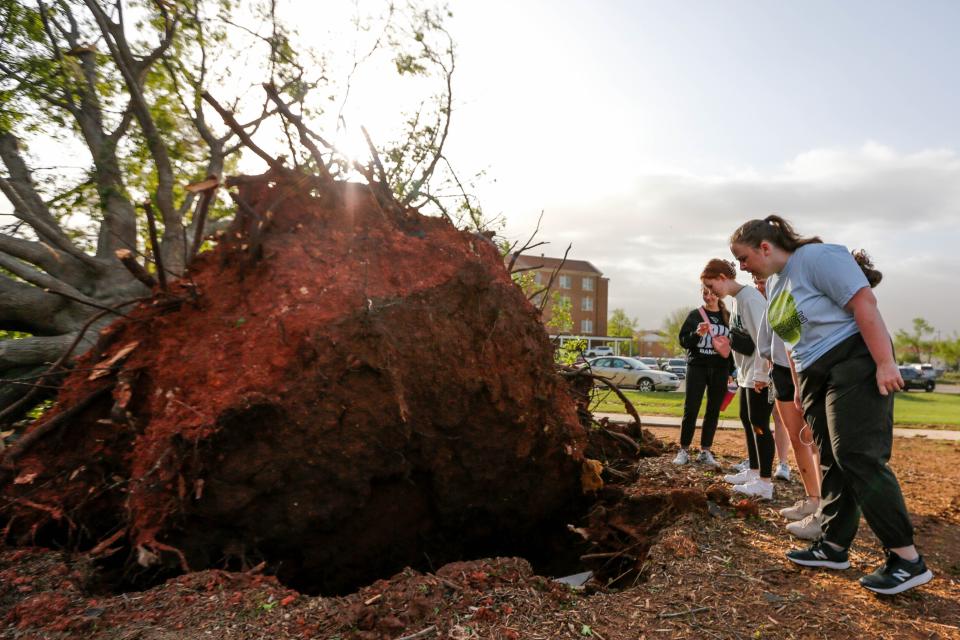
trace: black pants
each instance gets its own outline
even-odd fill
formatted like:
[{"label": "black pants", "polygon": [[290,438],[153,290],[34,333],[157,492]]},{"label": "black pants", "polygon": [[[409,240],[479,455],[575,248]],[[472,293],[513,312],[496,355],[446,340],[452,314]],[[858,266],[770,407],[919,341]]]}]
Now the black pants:
[{"label": "black pants", "polygon": [[772,412],[772,405],[769,401],[767,389],[758,392],[751,388],[740,388],[740,418],[744,429],[750,465],[750,469],[758,469],[761,477],[769,479],[772,475],[772,466],[775,450],[774,438],[770,429],[770,419]]},{"label": "black pants", "polygon": [[891,454],[893,426],[893,395],[881,396],[876,381],[876,366],[859,332],[838,345],[798,374],[805,417],[820,448],[822,465],[825,470],[822,483],[822,525],[825,539],[847,549],[857,533],[861,511],[871,528],[886,549],[913,545],[913,530],[898,481],[887,463]]},{"label": "black pants", "polygon": [[688,448],[692,441],[704,392],[706,391],[707,403],[702,425],[700,443],[701,449],[711,449],[719,419],[720,407],[727,389],[728,367],[724,366],[713,367],[689,364],[687,369],[683,419],[682,417],[680,444],[682,448]]}]

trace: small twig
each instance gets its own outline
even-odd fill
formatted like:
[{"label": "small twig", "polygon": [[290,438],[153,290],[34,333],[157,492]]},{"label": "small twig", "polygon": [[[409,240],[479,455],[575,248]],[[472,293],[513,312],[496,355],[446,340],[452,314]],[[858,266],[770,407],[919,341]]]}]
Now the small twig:
[{"label": "small twig", "polygon": [[414,640],[426,637],[433,634],[437,631],[437,627],[435,625],[431,625],[420,631],[413,634],[408,635],[397,638],[396,640]]},{"label": "small twig", "polygon": [[[553,272],[552,272],[545,289],[546,292],[552,287],[555,279],[566,262],[567,256],[572,247],[572,243],[568,245],[568,246],[561,261]],[[547,300],[550,299],[545,295],[538,310],[542,313],[546,305]]]},{"label": "small twig", "polygon": [[377,170],[377,175],[381,190],[388,201],[398,205],[389,186],[384,168],[376,148],[371,139],[365,127],[361,126],[361,130],[368,146],[372,159]]},{"label": "small twig", "polygon": [[534,230],[530,237],[522,247],[512,255],[510,262],[507,269],[507,273],[513,273],[513,268],[520,255],[534,246],[538,246],[547,243],[543,242],[532,245],[530,244],[539,231],[540,226],[544,212],[541,210]]},{"label": "small twig", "polygon": [[621,550],[616,552],[593,553],[581,555],[579,560],[604,559],[611,559],[619,557],[627,558],[635,561],[637,558]]},{"label": "small twig", "polygon": [[151,202],[148,200],[142,203],[147,216],[149,233],[154,260],[157,268],[157,275],[161,290],[166,292],[167,288],[167,281],[162,259],[161,248],[157,232],[156,221]]},{"label": "small twig", "polygon": [[666,618],[670,618],[683,616],[702,612],[710,610],[710,607],[700,607],[680,612],[668,613],[660,613],[657,617],[662,619]]}]

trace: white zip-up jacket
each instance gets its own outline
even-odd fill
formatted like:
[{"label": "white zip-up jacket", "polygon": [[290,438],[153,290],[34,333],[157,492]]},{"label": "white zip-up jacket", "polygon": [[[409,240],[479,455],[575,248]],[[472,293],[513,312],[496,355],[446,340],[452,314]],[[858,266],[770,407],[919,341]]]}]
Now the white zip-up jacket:
[{"label": "white zip-up jacket", "polygon": [[[766,300],[758,290],[751,286],[744,286],[733,298],[730,322],[731,329],[737,329],[749,335],[757,346],[759,343],[759,334],[767,304]],[[769,384],[769,377],[768,366],[760,350],[758,345],[750,357],[733,351],[734,361],[737,368],[737,382],[742,387],[753,389],[756,382],[761,382]]]}]

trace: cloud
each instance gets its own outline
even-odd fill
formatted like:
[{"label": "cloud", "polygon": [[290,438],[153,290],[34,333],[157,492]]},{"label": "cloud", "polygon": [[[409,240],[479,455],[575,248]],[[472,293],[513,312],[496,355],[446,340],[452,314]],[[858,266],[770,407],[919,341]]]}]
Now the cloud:
[{"label": "cloud", "polygon": [[945,295],[960,269],[960,158],[953,150],[934,149],[905,154],[871,141],[856,149],[815,149],[804,152],[770,173],[743,168],[725,175],[664,174],[639,176],[628,193],[597,198],[589,202],[547,205],[544,236],[556,246],[573,242],[572,257],[591,261],[611,279],[610,308],[622,307],[644,327],[657,328],[667,314],[679,307],[692,307],[698,303],[698,276],[703,265],[711,257],[728,258],[727,237],[741,222],[776,212],[791,221],[802,235],[819,235],[826,241],[867,249],[886,278],[876,293],[890,329],[909,327],[911,318],[921,316],[945,332],[960,331],[960,305]]}]

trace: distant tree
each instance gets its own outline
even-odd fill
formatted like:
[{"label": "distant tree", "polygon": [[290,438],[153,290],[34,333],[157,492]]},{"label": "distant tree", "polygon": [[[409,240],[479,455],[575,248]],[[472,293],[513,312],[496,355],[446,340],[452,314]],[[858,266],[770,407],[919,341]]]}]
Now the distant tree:
[{"label": "distant tree", "polygon": [[960,368],[960,335],[954,333],[953,337],[943,340],[937,340],[934,344],[934,354],[939,358],[951,369],[955,370]]},{"label": "distant tree", "polygon": [[624,309],[613,309],[608,319],[608,335],[615,337],[630,338],[629,342],[625,343],[625,348],[620,352],[627,351],[622,355],[635,355],[636,351],[636,347],[634,339],[637,323],[637,319],[628,317]]},{"label": "distant tree", "polygon": [[556,334],[569,333],[573,330],[572,309],[572,303],[570,298],[562,295],[558,292],[551,293],[550,310],[550,319],[547,323],[547,327],[550,332]]},{"label": "distant tree", "polygon": [[679,354],[682,350],[679,341],[679,331],[682,325],[689,313],[689,309],[684,308],[674,310],[663,320],[662,329],[664,336],[663,347],[672,354]]},{"label": "distant tree", "polygon": [[913,330],[909,332],[904,330],[898,330],[894,338],[895,346],[900,355],[901,361],[912,362],[922,362],[929,361],[933,346],[932,342],[929,338],[936,330],[924,318],[913,318]]}]

